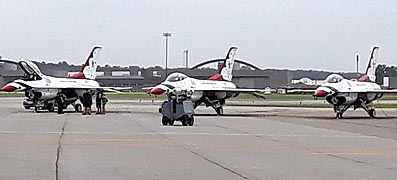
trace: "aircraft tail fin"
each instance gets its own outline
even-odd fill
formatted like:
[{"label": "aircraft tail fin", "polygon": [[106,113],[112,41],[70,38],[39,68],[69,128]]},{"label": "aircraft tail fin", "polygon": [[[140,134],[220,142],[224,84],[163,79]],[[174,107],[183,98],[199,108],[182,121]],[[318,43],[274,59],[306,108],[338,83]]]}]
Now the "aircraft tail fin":
[{"label": "aircraft tail fin", "polygon": [[100,46],[94,46],[85,62],[82,66],[81,70],[77,73],[70,76],[69,77],[69,78],[82,79],[95,79],[96,77],[97,62],[96,62],[99,57],[102,47]]},{"label": "aircraft tail fin", "polygon": [[230,81],[232,80],[232,74],[234,63],[235,55],[237,51],[238,48],[236,47],[230,47],[230,48],[226,56],[223,64],[218,73],[210,77],[209,80]]},{"label": "aircraft tail fin", "polygon": [[361,81],[366,81],[375,82],[376,80],[376,69],[378,64],[377,63],[378,56],[378,52],[380,48],[379,46],[373,46],[371,53],[369,57],[368,64],[366,70],[365,75],[358,80]]}]

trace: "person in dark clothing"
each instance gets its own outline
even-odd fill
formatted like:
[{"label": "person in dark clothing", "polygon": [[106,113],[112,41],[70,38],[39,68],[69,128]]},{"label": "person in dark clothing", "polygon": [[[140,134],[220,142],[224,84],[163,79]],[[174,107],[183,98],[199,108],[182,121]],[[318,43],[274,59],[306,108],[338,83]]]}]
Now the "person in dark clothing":
[{"label": "person in dark clothing", "polygon": [[87,89],[83,94],[82,101],[84,109],[83,114],[84,115],[89,114],[87,115],[91,115],[91,109],[92,101],[92,97],[89,91]]},{"label": "person in dark clothing", "polygon": [[106,113],[106,105],[109,100],[106,95],[102,93],[101,97],[101,101],[102,109],[101,108],[102,114],[104,114]]},{"label": "person in dark clothing", "polygon": [[102,111],[101,98],[103,94],[103,93],[102,91],[98,89],[96,95],[96,107],[97,111],[96,109],[96,114],[100,114],[104,111]]}]

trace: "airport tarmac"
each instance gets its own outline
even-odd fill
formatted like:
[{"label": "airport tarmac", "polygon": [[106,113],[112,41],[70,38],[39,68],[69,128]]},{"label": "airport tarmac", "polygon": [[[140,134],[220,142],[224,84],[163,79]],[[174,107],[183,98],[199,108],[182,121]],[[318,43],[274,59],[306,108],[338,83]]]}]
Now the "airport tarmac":
[{"label": "airport tarmac", "polygon": [[352,179],[394,179],[397,175],[397,109],[378,109],[377,114],[379,118],[370,120],[362,110],[347,112],[344,120],[335,120],[332,109],[282,108],[239,107],[235,106],[225,107],[226,116],[215,116],[213,110],[209,108],[199,107],[195,119],[195,125],[191,127],[182,127],[179,122],[174,126],[161,126],[158,104],[133,102],[129,103],[109,103],[109,112],[105,115],[97,115],[85,116],[69,111],[61,115],[45,112],[39,113],[23,110],[21,98],[0,98],[0,179],[213,179]]}]

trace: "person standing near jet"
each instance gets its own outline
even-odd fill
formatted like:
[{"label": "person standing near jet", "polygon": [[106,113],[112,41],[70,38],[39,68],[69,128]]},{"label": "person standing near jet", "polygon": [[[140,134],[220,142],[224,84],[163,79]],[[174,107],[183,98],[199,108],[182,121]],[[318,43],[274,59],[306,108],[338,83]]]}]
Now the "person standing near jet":
[{"label": "person standing near jet", "polygon": [[87,115],[91,115],[91,109],[92,101],[92,97],[89,91],[88,90],[87,88],[83,94],[83,99],[82,97],[83,103],[82,101],[84,108],[84,110],[82,114],[84,115],[89,114]]},{"label": "person standing near jet", "polygon": [[101,95],[101,101],[102,109],[101,110],[102,114],[105,114],[106,110],[106,105],[108,101],[108,100],[107,96],[103,93]]},{"label": "person standing near jet", "polygon": [[101,98],[103,94],[103,93],[102,91],[98,89],[96,95],[96,110],[97,108],[96,114],[101,114],[102,112],[102,102]]}]

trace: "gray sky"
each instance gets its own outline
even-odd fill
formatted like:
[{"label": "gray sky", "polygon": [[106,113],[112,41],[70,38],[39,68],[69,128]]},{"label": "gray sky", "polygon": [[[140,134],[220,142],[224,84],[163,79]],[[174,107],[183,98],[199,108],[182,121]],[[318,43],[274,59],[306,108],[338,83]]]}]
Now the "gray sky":
[{"label": "gray sky", "polygon": [[170,56],[169,67],[183,66],[183,49],[190,49],[190,66],[205,60],[224,56],[229,46],[234,45],[239,46],[236,58],[246,60],[264,68],[321,69],[339,71],[355,71],[355,53],[361,54],[360,70],[364,71],[371,47],[375,44],[380,45],[379,62],[396,65],[397,47],[397,1],[393,0],[374,1],[370,0],[254,0],[138,0],[131,1],[108,0],[0,0],[0,54],[8,58],[44,59],[53,62],[64,60],[76,64],[81,64],[92,46],[97,44],[105,46],[98,64],[133,65],[147,66],[158,65],[164,66],[164,38],[160,35],[165,31],[170,31],[174,34],[170,40]]}]

